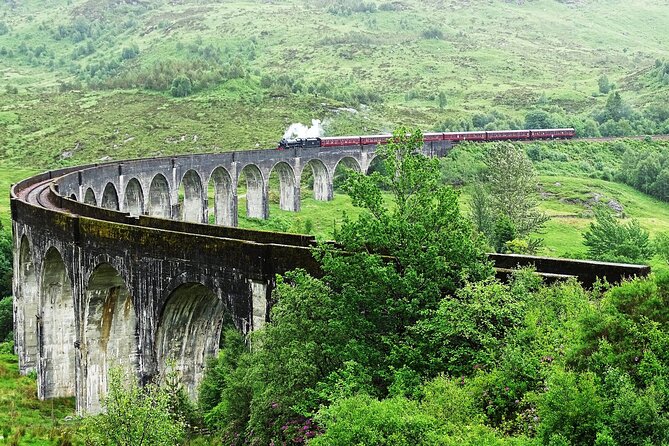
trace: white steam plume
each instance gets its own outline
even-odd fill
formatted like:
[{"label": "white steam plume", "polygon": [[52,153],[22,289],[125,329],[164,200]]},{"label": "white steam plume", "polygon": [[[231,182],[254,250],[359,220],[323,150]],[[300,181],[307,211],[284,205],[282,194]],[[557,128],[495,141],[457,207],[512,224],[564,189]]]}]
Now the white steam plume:
[{"label": "white steam plume", "polygon": [[282,137],[286,139],[305,138],[313,138],[322,136],[324,134],[324,130],[321,124],[321,121],[317,119],[312,119],[312,126],[310,127],[300,123],[291,124]]}]

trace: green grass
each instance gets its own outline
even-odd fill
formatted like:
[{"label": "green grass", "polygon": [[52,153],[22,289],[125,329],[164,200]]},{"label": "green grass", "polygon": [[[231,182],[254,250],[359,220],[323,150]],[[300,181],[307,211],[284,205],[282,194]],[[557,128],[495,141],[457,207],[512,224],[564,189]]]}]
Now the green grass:
[{"label": "green grass", "polygon": [[[456,0],[451,2],[404,0],[402,11],[384,10],[340,16],[328,11],[331,2],[294,0],[270,3],[243,1],[203,4],[199,1],[136,3],[82,0],[50,0],[0,4],[0,19],[11,31],[0,36],[0,49],[11,50],[0,69],[0,158],[45,167],[96,160],[106,156],[125,157],[272,146],[291,122],[323,118],[329,134],[368,133],[391,130],[399,124],[415,125],[429,131],[443,120],[498,110],[508,115],[508,125],[521,123],[526,112],[540,104],[548,109],[586,116],[604,104],[606,97],[597,93],[597,77],[606,73],[627,101],[641,108],[653,103],[664,104],[669,97],[669,89],[646,78],[656,59],[669,58],[668,9],[651,0],[583,2],[564,3],[553,0],[522,2]],[[234,65],[244,66],[246,76],[212,86],[185,100],[143,90],[93,91],[86,87],[105,80],[82,72],[96,63],[121,63],[116,78],[135,72],[151,72],[157,62],[178,61],[188,67],[196,57],[205,58],[212,72]],[[359,91],[377,93],[382,101],[361,106],[350,94]],[[288,78],[294,90],[260,86],[262,78]],[[122,48],[135,44],[140,49],[137,58],[121,62]],[[61,82],[84,82],[71,93],[55,95]],[[73,58],[72,50],[90,42],[96,52]],[[79,41],[67,33],[76,28],[91,29],[86,40]],[[438,107],[437,92],[444,92],[449,102],[444,110]],[[441,39],[424,39],[426,28],[441,32]],[[18,86],[19,95],[4,93],[3,85]],[[43,45],[46,52],[34,57],[34,49]],[[214,56],[194,56],[210,50]],[[391,3],[378,1],[378,7]]]},{"label": "green grass", "polygon": [[[0,354],[0,419],[0,433],[6,441],[0,440],[0,444],[41,445],[55,445],[60,440],[69,438],[69,432],[72,428],[72,422],[65,421],[65,417],[74,416],[74,402],[73,398],[44,401],[38,401],[36,394],[37,390],[34,378],[19,375],[17,357],[9,354]],[[16,439],[16,443],[9,442]]]},{"label": "green grass", "polygon": [[36,173],[36,170],[27,168],[16,168],[5,165],[0,165],[0,191],[2,198],[0,201],[0,222],[4,228],[11,228],[11,218],[9,204],[9,193],[11,185]]}]

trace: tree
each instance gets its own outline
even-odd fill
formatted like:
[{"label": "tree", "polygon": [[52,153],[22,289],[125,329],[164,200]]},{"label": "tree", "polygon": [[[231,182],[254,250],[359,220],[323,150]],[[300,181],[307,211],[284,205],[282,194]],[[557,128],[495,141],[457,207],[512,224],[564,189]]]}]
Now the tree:
[{"label": "tree", "polygon": [[610,120],[618,121],[624,118],[629,118],[631,114],[631,111],[629,107],[623,100],[619,92],[615,91],[609,94],[605,107],[605,113]]},{"label": "tree", "polygon": [[599,77],[598,82],[599,92],[603,94],[607,94],[610,92],[611,88],[608,77],[604,74],[603,74]]},{"label": "tree", "polygon": [[12,297],[5,297],[0,299],[0,342],[9,341],[11,340],[11,335],[13,328],[13,301]]},{"label": "tree", "polygon": [[0,223],[0,298],[11,295],[12,291],[12,280],[13,258],[12,240],[11,233],[3,229],[2,223]]},{"label": "tree", "polygon": [[[282,427],[299,425],[309,430],[309,418],[323,405],[361,392],[380,397],[385,396],[400,374],[406,382],[425,373],[434,374],[444,371],[438,367],[411,369],[408,354],[429,354],[412,337],[417,333],[410,328],[438,309],[440,301],[451,296],[467,282],[489,277],[492,273],[481,244],[472,239],[472,226],[459,212],[457,191],[439,181],[439,161],[422,155],[422,136],[419,130],[399,129],[388,144],[377,148],[385,168],[368,176],[353,172],[344,187],[355,205],[364,210],[357,220],[345,219],[336,236],[336,245],[323,246],[315,252],[324,274],[322,278],[315,278],[302,271],[293,272],[277,280],[276,297],[269,322],[263,331],[257,334],[249,360],[238,367],[247,369],[225,372],[246,381],[253,396],[246,409],[227,404],[236,415],[219,415],[217,419],[243,420],[245,410],[251,411],[245,432],[261,444],[287,440]],[[393,203],[389,206],[381,191],[389,190]],[[233,385],[226,384],[222,394],[229,395]],[[399,344],[416,346],[410,349],[396,349]],[[223,378],[219,382],[232,382]]]},{"label": "tree", "polygon": [[445,92],[441,91],[440,91],[438,95],[438,104],[440,109],[443,110],[446,106],[448,102]]},{"label": "tree", "polygon": [[117,368],[111,372],[109,378],[109,393],[103,401],[105,412],[99,415],[87,418],[84,422],[84,430],[87,445],[104,446],[161,446],[171,444],[178,444],[184,435],[185,429],[184,422],[170,412],[172,399],[170,393],[166,387],[151,383],[142,388],[130,378],[130,382],[124,385],[123,380],[129,378],[123,376]]},{"label": "tree", "polygon": [[608,209],[598,206],[595,210],[595,221],[589,224],[589,228],[583,235],[585,244],[588,248],[588,255],[593,259],[597,260],[632,263],[643,263],[653,256],[654,250],[649,238],[648,232],[641,228],[637,220],[632,220],[623,224],[618,222],[615,216]]},{"label": "tree", "polygon": [[546,215],[538,211],[536,198],[537,180],[533,165],[522,148],[510,143],[499,143],[490,145],[487,151],[485,160],[486,170],[478,186],[479,190],[471,208],[472,217],[478,230],[485,235],[492,246],[502,250],[507,241],[511,241],[508,236],[524,239],[529,237],[531,233],[541,229],[548,219]]},{"label": "tree", "polygon": [[192,83],[189,77],[184,75],[180,75],[175,78],[172,83],[170,90],[170,94],[175,97],[185,97],[191,94],[192,90]]}]

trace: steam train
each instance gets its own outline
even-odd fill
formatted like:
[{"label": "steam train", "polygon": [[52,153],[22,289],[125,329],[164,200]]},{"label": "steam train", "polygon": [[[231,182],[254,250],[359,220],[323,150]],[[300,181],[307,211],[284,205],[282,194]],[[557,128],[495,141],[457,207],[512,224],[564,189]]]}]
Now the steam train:
[{"label": "steam train", "polygon": [[[516,141],[546,139],[568,139],[575,136],[575,130],[571,128],[560,128],[554,129],[509,130],[499,131],[449,132],[429,133],[423,133],[423,142],[444,141],[458,142],[465,141]],[[279,143],[277,149],[282,150],[294,148],[306,148],[363,145],[382,144],[386,143],[393,137],[389,134],[382,135],[358,136],[328,137],[289,139],[283,138]]]}]

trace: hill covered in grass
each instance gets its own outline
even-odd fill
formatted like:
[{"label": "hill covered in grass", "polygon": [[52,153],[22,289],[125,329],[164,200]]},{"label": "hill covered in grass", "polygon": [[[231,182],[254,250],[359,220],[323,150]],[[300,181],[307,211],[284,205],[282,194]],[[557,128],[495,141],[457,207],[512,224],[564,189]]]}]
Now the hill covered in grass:
[{"label": "hill covered in grass", "polygon": [[[542,0],[521,2],[460,0],[442,1],[363,1],[343,0],[231,1],[13,0],[0,3],[0,136],[1,158],[21,163],[28,158],[41,167],[114,157],[139,156],[237,148],[272,147],[291,122],[323,118],[328,135],[390,131],[400,123],[431,129],[505,128],[574,125],[581,134],[617,134],[665,132],[669,126],[666,102],[669,91],[664,75],[665,60],[669,59],[669,9],[649,0],[614,0],[569,2]],[[609,100],[612,93],[619,93],[619,102]]]}]

